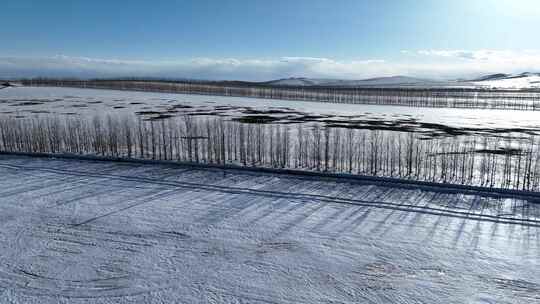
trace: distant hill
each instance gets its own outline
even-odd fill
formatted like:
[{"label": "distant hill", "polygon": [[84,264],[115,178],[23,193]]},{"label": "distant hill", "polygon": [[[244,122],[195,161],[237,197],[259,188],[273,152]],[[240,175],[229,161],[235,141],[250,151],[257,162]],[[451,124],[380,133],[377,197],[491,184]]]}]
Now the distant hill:
[{"label": "distant hill", "polygon": [[335,81],[336,80],[326,79],[314,79],[299,77],[301,78],[287,78],[263,82],[261,84],[276,86],[317,86],[324,85],[331,82]]},{"label": "distant hill", "polygon": [[501,73],[491,74],[468,80],[455,80],[441,81],[404,76],[381,77],[358,80],[325,79],[309,78],[288,78],[258,83],[260,84],[274,86],[301,86],[310,87],[314,86],[329,87],[349,87],[353,88],[372,87],[379,87],[383,88],[400,87],[423,88],[458,87],[472,88],[476,87],[485,88],[516,89],[533,89],[540,88],[540,73],[525,72],[518,74],[509,74]]},{"label": "distant hill", "polygon": [[404,76],[392,76],[390,77],[382,77],[359,80],[324,79],[304,78],[291,78],[281,79],[260,83],[262,84],[274,86],[313,86],[336,87],[432,87],[457,85],[457,82],[438,81]]},{"label": "distant hill", "polygon": [[500,73],[498,74],[493,74],[482,76],[478,78],[477,78],[470,81],[481,81],[494,80],[503,79],[509,76],[510,76],[510,74],[506,74]]},{"label": "distant hill", "polygon": [[496,74],[488,75],[469,81],[476,86],[483,87],[491,88],[510,89],[535,89],[540,88],[540,73],[525,72],[518,74]]}]

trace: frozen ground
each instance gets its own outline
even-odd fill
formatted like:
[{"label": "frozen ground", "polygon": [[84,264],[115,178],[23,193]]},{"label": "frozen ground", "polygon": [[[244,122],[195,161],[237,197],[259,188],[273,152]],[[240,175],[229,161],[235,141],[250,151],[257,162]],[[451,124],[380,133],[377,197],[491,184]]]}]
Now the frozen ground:
[{"label": "frozen ground", "polygon": [[507,198],[380,185],[331,181],[260,173],[164,166],[0,156],[0,303],[536,303],[540,303],[540,206],[530,199]]}]

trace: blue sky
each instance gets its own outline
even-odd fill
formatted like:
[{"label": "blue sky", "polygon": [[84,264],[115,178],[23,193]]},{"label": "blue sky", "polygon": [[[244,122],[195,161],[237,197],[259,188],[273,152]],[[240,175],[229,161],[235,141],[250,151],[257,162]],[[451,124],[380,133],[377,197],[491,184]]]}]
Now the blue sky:
[{"label": "blue sky", "polygon": [[260,0],[132,1],[73,1],[2,0],[0,12],[0,76],[106,76],[125,75],[259,80],[296,76],[340,78],[359,78],[400,74],[425,77],[458,77],[493,72],[514,72],[526,70],[540,70],[540,39],[536,39],[540,16],[540,5],[537,0],[370,0],[350,0],[328,1],[313,0],[265,1]]}]

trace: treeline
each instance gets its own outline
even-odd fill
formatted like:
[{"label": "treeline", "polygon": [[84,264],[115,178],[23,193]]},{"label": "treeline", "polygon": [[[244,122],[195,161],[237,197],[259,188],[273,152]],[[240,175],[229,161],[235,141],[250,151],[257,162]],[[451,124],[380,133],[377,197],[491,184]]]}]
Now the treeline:
[{"label": "treeline", "polygon": [[307,125],[245,124],[218,118],[185,116],[159,120],[146,120],[129,116],[121,117],[111,116],[104,118],[62,118],[49,116],[19,119],[6,117],[0,118],[0,150],[14,152],[64,153],[110,157],[164,160],[216,164],[235,164],[252,167],[289,168],[315,171],[369,175],[468,185],[537,191],[540,187],[540,138],[533,136],[517,139],[496,137],[477,139],[473,137],[453,137],[425,140],[416,137],[414,133],[406,133],[337,128],[328,127],[318,124]]},{"label": "treeline", "polygon": [[276,87],[235,82],[174,81],[110,80],[37,79],[22,80],[24,85],[33,86],[53,86],[87,88],[126,90],[213,95],[248,97],[274,99],[297,100],[337,103],[393,105],[420,107],[476,108],[489,109],[540,110],[540,91],[520,91],[452,88],[355,88],[333,87]]}]

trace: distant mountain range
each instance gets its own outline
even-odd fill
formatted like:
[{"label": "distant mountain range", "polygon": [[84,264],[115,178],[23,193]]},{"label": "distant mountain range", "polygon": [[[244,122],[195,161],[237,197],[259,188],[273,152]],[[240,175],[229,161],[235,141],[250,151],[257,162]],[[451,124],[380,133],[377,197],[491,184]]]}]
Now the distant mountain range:
[{"label": "distant mountain range", "polygon": [[313,86],[332,87],[429,87],[479,87],[509,89],[521,89],[540,88],[540,73],[534,73],[527,72],[519,74],[505,74],[501,73],[482,76],[474,79],[466,80],[451,80],[443,81],[403,76],[382,77],[359,80],[326,79],[308,78],[288,78],[262,82],[260,84],[275,86],[304,86],[309,87]]}]

